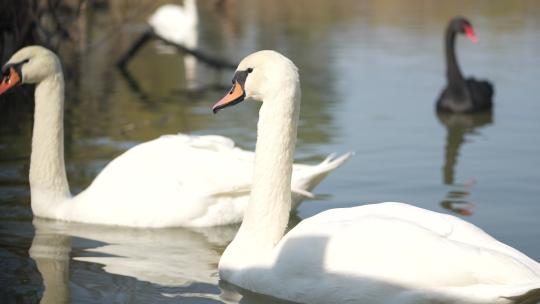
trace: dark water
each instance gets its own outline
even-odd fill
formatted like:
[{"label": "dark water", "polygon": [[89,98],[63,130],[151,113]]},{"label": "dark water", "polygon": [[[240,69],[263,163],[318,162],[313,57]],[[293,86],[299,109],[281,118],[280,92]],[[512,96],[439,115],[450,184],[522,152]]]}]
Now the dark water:
[{"label": "dark water", "polygon": [[[353,206],[378,201],[402,201],[433,210],[455,214],[483,228],[497,238],[540,261],[540,87],[540,3],[533,1],[454,1],[444,4],[438,1],[237,1],[229,1],[224,9],[216,9],[212,1],[199,1],[200,22],[199,45],[202,50],[236,62],[252,51],[269,48],[283,52],[299,66],[302,79],[303,99],[296,159],[306,162],[319,161],[331,152],[355,151],[357,155],[315,189],[321,199],[303,202],[298,213],[301,219],[329,208]],[[217,265],[220,254],[234,235],[235,227],[200,229],[130,229],[93,226],[32,219],[27,178],[32,124],[31,104],[7,108],[0,124],[0,296],[2,303],[20,302],[129,303],[169,302],[180,303],[259,303],[273,300],[236,292],[233,287],[218,284]],[[85,188],[109,160],[135,144],[169,133],[219,134],[231,137],[243,148],[254,148],[257,106],[248,103],[214,117],[209,108],[225,92],[232,72],[217,72],[197,63],[195,81],[188,81],[182,55],[162,53],[154,43],[145,46],[129,65],[131,83],[113,66],[116,59],[145,28],[144,19],[156,4],[114,1],[109,9],[92,12],[87,21],[87,52],[77,58],[70,49],[61,51],[68,78],[66,113],[66,163],[71,187],[74,194]],[[494,115],[440,116],[434,114],[434,102],[444,84],[442,34],[448,20],[457,14],[470,18],[481,41],[476,45],[461,37],[458,42],[458,56],[465,74],[490,79],[496,86]]]}]

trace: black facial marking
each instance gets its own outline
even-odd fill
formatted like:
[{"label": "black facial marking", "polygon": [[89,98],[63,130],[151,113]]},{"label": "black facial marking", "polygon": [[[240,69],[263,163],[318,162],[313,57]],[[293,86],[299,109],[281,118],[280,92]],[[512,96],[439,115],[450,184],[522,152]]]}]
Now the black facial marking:
[{"label": "black facial marking", "polygon": [[237,71],[234,75],[232,81],[232,82],[234,85],[236,81],[237,82],[241,85],[242,89],[244,89],[245,82],[249,73],[250,73],[254,70],[250,68],[249,69],[241,71]]},{"label": "black facial marking", "polygon": [[12,66],[22,79],[22,65],[30,61],[27,59],[20,62],[16,63],[7,64],[2,67],[2,77],[9,76],[10,72],[10,68],[12,68]]}]

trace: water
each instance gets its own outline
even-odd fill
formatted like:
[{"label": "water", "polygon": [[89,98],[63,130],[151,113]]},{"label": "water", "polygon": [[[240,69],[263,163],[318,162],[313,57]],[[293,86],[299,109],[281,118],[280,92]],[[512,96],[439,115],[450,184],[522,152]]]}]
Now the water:
[{"label": "water", "polygon": [[[540,156],[540,110],[538,82],[540,75],[540,3],[532,1],[455,1],[445,4],[435,1],[254,1],[228,1],[224,11],[215,8],[212,1],[200,1],[200,49],[235,62],[256,49],[273,48],[287,55],[301,68],[303,98],[297,155],[298,161],[316,162],[332,152],[356,151],[356,155],[315,189],[320,198],[302,203],[297,214],[302,219],[329,208],[353,206],[378,201],[403,201],[435,211],[455,214],[479,226],[497,238],[540,261]],[[2,302],[89,303],[117,302],[134,303],[238,303],[268,303],[274,300],[258,297],[218,282],[217,265],[220,255],[234,235],[236,227],[191,230],[181,228],[160,230],[116,228],[71,224],[32,218],[27,177],[32,124],[31,105],[25,101],[19,107],[6,107],[0,126],[0,296]],[[139,88],[137,92],[114,67],[114,62],[144,28],[144,18],[154,7],[144,1],[126,3],[113,1],[109,10],[95,10],[88,21],[88,52],[77,58],[68,47],[61,52],[68,79],[66,114],[66,160],[70,186],[75,194],[85,188],[109,160],[135,144],[169,133],[219,134],[231,137],[243,148],[254,148],[257,106],[247,103],[213,116],[209,107],[224,94],[232,76],[231,71],[216,72],[198,63],[195,92],[187,84],[182,55],[162,54],[153,43],[144,47],[128,68]],[[458,57],[465,74],[490,79],[495,85],[495,110],[492,116],[436,116],[433,104],[444,84],[442,34],[448,20],[457,14],[470,18],[481,41],[475,45],[461,37],[458,42]]]}]

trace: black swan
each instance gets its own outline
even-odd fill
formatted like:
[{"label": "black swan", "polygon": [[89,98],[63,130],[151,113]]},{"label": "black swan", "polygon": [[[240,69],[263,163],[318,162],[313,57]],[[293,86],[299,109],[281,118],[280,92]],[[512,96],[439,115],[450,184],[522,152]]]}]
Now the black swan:
[{"label": "black swan", "polygon": [[470,78],[464,78],[457,63],[454,44],[456,33],[464,33],[472,42],[477,43],[477,38],[469,21],[462,17],[457,17],[451,20],[446,31],[445,43],[446,48],[447,76],[448,83],[446,88],[442,92],[437,101],[436,107],[438,112],[447,112],[462,113],[488,111],[492,109],[493,85],[487,81]]}]

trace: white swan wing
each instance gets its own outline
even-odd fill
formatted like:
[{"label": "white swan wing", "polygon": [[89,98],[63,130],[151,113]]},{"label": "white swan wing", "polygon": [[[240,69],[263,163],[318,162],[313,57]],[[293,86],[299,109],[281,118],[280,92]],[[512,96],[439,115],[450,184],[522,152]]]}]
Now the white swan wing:
[{"label": "white swan wing", "polygon": [[244,154],[239,156],[232,140],[219,136],[192,136],[179,134],[163,136],[157,139],[137,145],[116,158],[107,165],[85,191],[76,197],[78,205],[77,212],[86,212],[98,218],[90,219],[84,221],[135,226],[164,226],[187,225],[193,220],[204,215],[213,204],[235,203],[233,198],[217,199],[214,193],[219,192],[232,191],[240,185],[250,185],[252,163],[244,160]]},{"label": "white swan wing", "polygon": [[[221,184],[221,180],[209,179],[205,176],[215,176],[215,172],[223,170],[232,165],[236,165],[244,159],[237,157],[234,148],[234,143],[231,139],[217,135],[201,136],[194,136],[182,134],[175,135],[165,135],[151,141],[145,142],[133,147],[111,161],[98,175],[91,186],[96,186],[102,184],[111,184],[116,187],[118,183],[128,185],[127,180],[140,180],[145,183],[151,181],[152,175],[156,174],[160,178],[159,182],[167,182],[166,176],[170,178],[170,182],[179,185],[187,183],[191,184],[205,177],[207,188],[206,192],[211,192],[215,187],[215,183]],[[229,179],[222,181],[227,184],[236,184]],[[230,162],[223,162],[224,158]],[[230,176],[233,181],[235,176]]]},{"label": "white swan wing", "polygon": [[[91,223],[146,227],[185,226],[214,226],[241,222],[248,201],[251,188],[255,153],[238,148],[230,138],[216,135],[199,136],[180,134],[163,136],[157,139],[137,145],[116,158],[105,167],[86,190],[75,197],[75,204],[67,204],[59,218]],[[305,198],[313,196],[309,191],[330,171],[342,164],[348,156],[346,155],[331,161],[327,161],[315,166],[299,165],[299,169],[293,175],[293,198],[298,202]]]},{"label": "white swan wing", "polygon": [[[383,203],[350,208],[329,210],[303,221],[284,237],[267,260],[247,268],[246,277],[238,276],[239,284],[254,284],[245,282],[259,276],[268,287],[254,288],[265,294],[269,287],[273,295],[289,299],[297,298],[318,303],[327,296],[329,300],[352,298],[379,301],[373,303],[401,303],[398,298],[438,297],[447,294],[465,299],[473,298],[494,300],[493,294],[504,289],[510,296],[531,288],[531,284],[540,289],[540,265],[520,252],[494,239],[477,227],[455,217],[438,213],[399,203]],[[509,286],[523,284],[513,292]],[[301,290],[303,294],[295,294],[296,290]],[[332,294],[333,289],[341,295]],[[488,289],[491,294],[485,294]]]}]

